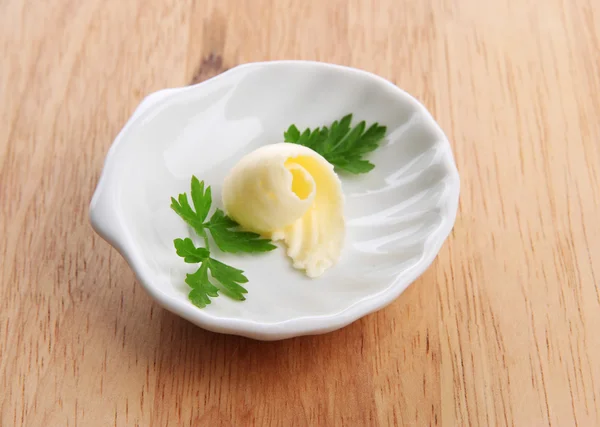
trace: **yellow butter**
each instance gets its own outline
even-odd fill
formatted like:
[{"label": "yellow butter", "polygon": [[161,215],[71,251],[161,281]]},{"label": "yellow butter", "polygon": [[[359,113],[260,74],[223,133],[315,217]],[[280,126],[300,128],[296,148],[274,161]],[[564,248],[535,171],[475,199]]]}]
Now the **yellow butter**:
[{"label": "yellow butter", "polygon": [[335,264],[340,257],[345,235],[345,225],[343,211],[344,202],[341,183],[332,165],[316,152],[306,147],[288,143],[279,143],[261,147],[242,158],[225,179],[222,193],[225,211],[244,228],[275,240],[281,240],[287,245],[287,254],[292,259],[294,268],[303,269],[309,277],[316,277]]}]

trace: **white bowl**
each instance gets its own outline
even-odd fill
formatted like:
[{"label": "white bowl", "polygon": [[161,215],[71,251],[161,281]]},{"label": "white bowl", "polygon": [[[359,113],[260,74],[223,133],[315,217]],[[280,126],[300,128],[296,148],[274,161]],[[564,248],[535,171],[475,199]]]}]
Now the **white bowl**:
[{"label": "white bowl", "polygon": [[[364,71],[330,64],[299,61],[279,61],[242,65],[198,85],[156,92],[144,99],[109,150],[101,177],[91,202],[90,217],[94,229],[123,255],[148,293],[165,308],[208,330],[268,340],[328,332],[342,327],[390,303],[431,264],[454,224],[459,197],[459,178],[448,140],[432,117],[418,101],[386,80]],[[221,187],[224,176],[242,156],[262,145],[283,141],[283,133],[291,123],[301,128],[327,125],[349,113],[354,113],[354,121],[378,122],[388,127],[387,139],[369,158],[376,166],[368,175],[341,176],[346,199],[347,237],[341,261],[318,279],[309,279],[293,268],[282,249],[259,255],[220,254],[217,258],[245,271],[248,278],[246,301],[240,303],[221,295],[203,310],[188,302],[184,275],[191,270],[175,253],[172,239],[190,236],[192,232],[170,208],[170,197],[189,190],[190,177],[194,174],[212,186],[214,205],[221,207]]]}]

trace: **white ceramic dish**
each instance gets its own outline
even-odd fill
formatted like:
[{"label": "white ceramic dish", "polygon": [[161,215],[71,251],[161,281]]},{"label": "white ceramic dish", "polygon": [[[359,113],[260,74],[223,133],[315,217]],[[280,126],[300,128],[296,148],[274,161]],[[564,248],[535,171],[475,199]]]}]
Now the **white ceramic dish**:
[{"label": "white ceramic dish", "polygon": [[[448,140],[425,108],[412,97],[384,79],[364,71],[330,64],[299,61],[279,61],[242,65],[198,85],[156,92],[144,99],[109,150],[101,177],[91,203],[90,216],[94,229],[124,256],[149,294],[167,309],[208,330],[270,340],[327,332],[340,328],[390,303],[431,264],[454,224],[459,196],[459,178]],[[191,232],[170,207],[170,197],[189,190],[190,177],[194,174],[212,186],[216,206],[221,207],[220,190],[224,176],[243,155],[262,145],[283,141],[283,132],[293,123],[301,128],[327,125],[352,111],[355,121],[380,122],[388,127],[386,142],[368,158],[377,166],[369,174],[342,178],[346,198],[347,238],[341,261],[318,279],[311,280],[292,268],[282,248],[267,254],[246,256],[219,254],[219,259],[245,271],[249,279],[247,300],[239,303],[221,295],[204,309],[198,309],[188,301],[184,274],[194,267],[187,265],[174,253],[173,238],[191,236]]]}]

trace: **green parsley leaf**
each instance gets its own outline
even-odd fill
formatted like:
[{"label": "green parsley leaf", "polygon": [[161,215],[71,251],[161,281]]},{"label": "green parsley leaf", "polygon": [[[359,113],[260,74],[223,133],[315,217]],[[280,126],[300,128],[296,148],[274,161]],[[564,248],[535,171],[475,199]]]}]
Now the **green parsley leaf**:
[{"label": "green parsley leaf", "polygon": [[300,133],[298,129],[295,125],[292,124],[284,134],[285,141],[288,142],[297,141],[300,137]]},{"label": "green parsley leaf", "polygon": [[178,199],[171,198],[171,207],[187,224],[191,226],[198,235],[204,239],[205,247],[209,247],[207,231],[209,231],[218,247],[224,252],[238,253],[243,252],[265,252],[273,250],[277,247],[268,239],[261,238],[260,234],[242,231],[237,223],[217,208],[209,221],[205,221],[208,216],[212,202],[211,187],[205,186],[204,181],[200,181],[193,175],[191,182],[191,197],[194,208],[190,206],[187,194],[179,194]]},{"label": "green parsley leaf", "polygon": [[242,301],[245,300],[244,293],[245,295],[248,291],[239,284],[243,283],[247,283],[248,280],[241,270],[235,268],[220,262],[212,258],[208,259],[208,268],[215,279],[219,281],[224,288],[223,291],[230,297],[236,300]]},{"label": "green parsley leaf", "polygon": [[212,197],[210,185],[204,190],[204,181],[200,181],[194,176],[192,176],[191,185],[191,194],[193,202],[197,217],[200,221],[204,221],[208,215],[212,202]]},{"label": "green parsley leaf", "polygon": [[302,132],[293,124],[284,133],[284,141],[305,146],[314,150],[337,168],[353,174],[359,174],[368,172],[374,168],[373,164],[363,158],[364,155],[377,149],[385,136],[387,128],[376,123],[367,128],[364,120],[351,129],[352,114],[348,114],[339,121],[334,121],[329,128],[325,126],[311,130],[307,128]]},{"label": "green parsley leaf", "polygon": [[221,251],[233,253],[246,252],[269,252],[277,247],[268,239],[261,238],[258,234],[239,230],[238,224],[219,209],[216,209],[209,222],[204,225],[209,229],[214,241]]},{"label": "green parsley leaf", "polygon": [[200,308],[204,308],[208,303],[209,305],[211,301],[209,297],[218,297],[218,289],[209,281],[208,274],[208,262],[203,262],[202,264],[196,272],[192,274],[187,274],[185,281],[192,289],[188,296],[189,300],[195,305]]},{"label": "green parsley leaf", "polygon": [[209,257],[210,253],[208,249],[202,248],[196,248],[193,242],[190,238],[183,239],[174,239],[174,247],[175,245],[177,255],[184,258],[185,263],[198,263],[203,261]]},{"label": "green parsley leaf", "polygon": [[201,182],[193,175],[191,182],[191,192],[193,204],[196,211],[193,210],[189,203],[188,198],[186,193],[179,194],[178,199],[171,197],[171,207],[187,224],[191,226],[198,235],[204,239],[205,245],[208,248],[208,238],[203,223],[208,214],[212,200],[210,186],[205,190],[203,181]]},{"label": "green parsley leaf", "polygon": [[[188,295],[189,300],[198,307],[202,308],[211,303],[211,298],[218,297],[220,292],[236,300],[241,301],[245,300],[245,295],[248,291],[240,284],[249,282],[247,278],[243,273],[243,271],[211,258],[208,250],[200,247],[195,247],[191,239],[175,239],[174,242],[178,255],[184,258],[184,261],[190,263],[200,263],[198,270],[193,273],[186,274],[185,282],[190,286],[191,290]],[[209,270],[212,277],[213,281],[209,278]]]}]

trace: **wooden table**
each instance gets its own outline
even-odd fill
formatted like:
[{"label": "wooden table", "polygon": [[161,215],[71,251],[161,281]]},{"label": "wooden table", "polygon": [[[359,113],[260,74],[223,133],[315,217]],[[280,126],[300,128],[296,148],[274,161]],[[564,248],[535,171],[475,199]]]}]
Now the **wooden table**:
[{"label": "wooden table", "polygon": [[[430,426],[600,426],[600,11],[596,0],[302,0],[176,0],[132,0],[42,1],[2,0],[0,4],[0,416],[1,426]],[[91,230],[86,211],[109,145],[141,99],[154,90],[198,82],[243,62],[284,58],[321,60],[363,68],[386,77],[424,102],[450,137],[462,179],[460,209],[455,228],[433,266],[391,306],[332,334],[267,343],[206,332],[158,307],[141,289],[123,259]]]}]

